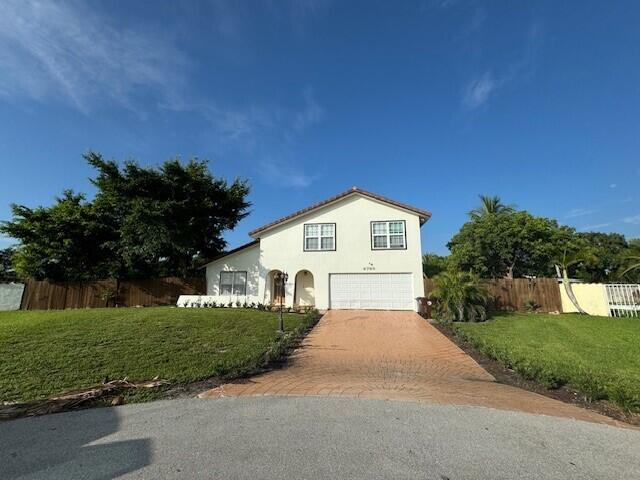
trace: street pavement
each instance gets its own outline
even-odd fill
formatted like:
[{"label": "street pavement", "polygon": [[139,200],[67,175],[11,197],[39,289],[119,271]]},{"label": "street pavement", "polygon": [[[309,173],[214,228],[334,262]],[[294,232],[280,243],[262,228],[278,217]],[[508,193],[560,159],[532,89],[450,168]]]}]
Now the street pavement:
[{"label": "street pavement", "polygon": [[364,479],[572,479],[640,479],[640,431],[578,420],[474,406],[455,406],[412,402],[333,397],[262,396],[212,399],[182,399],[86,410],[0,423],[0,479],[109,479],[114,478],[157,479],[190,478],[225,479],[310,479],[333,478]]}]

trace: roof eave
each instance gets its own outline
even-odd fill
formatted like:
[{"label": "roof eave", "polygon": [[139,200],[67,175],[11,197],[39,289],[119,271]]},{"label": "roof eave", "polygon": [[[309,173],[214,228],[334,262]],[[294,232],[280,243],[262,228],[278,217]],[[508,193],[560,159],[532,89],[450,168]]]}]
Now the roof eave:
[{"label": "roof eave", "polygon": [[222,259],[240,252],[249,248],[259,245],[259,239],[255,239],[255,240],[240,246],[227,252],[221,254],[207,261],[199,267],[197,269],[199,270],[205,268],[212,263]]},{"label": "roof eave", "polygon": [[421,227],[431,216],[431,212],[415,208],[373,193],[354,187],[327,200],[311,206],[275,221],[249,232],[249,236],[255,239],[259,239],[261,234],[272,229],[288,223],[300,217],[320,209],[331,205],[348,197],[348,196],[357,194],[366,197],[370,198],[379,202],[385,203],[414,214],[419,217]]}]

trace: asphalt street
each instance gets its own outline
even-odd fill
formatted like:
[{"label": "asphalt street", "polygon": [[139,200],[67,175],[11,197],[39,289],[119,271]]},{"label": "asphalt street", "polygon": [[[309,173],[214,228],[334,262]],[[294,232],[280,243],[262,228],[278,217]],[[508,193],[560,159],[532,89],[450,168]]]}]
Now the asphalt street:
[{"label": "asphalt street", "polygon": [[478,407],[433,405],[409,402],[324,397],[245,397],[211,400],[183,399],[87,410],[0,423],[0,479],[100,479],[123,478],[310,479],[333,478],[364,479],[559,479],[640,479],[640,431],[572,420]]}]

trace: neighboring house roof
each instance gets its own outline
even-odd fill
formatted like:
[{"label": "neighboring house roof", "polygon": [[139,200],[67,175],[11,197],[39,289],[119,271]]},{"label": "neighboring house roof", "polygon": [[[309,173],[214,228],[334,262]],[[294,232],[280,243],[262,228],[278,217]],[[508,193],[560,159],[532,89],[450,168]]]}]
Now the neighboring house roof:
[{"label": "neighboring house roof", "polygon": [[407,205],[371,192],[366,191],[354,186],[348,190],[332,197],[274,221],[251,231],[249,235],[253,237],[258,234],[279,225],[289,221],[315,210],[333,203],[351,195],[358,194],[417,214],[420,218],[420,223],[423,224],[431,217],[431,212]]},{"label": "neighboring house roof", "polygon": [[223,258],[259,244],[259,238],[250,242],[240,246],[227,252],[221,254],[208,260],[198,268],[203,268],[207,265],[215,261],[219,260]]}]

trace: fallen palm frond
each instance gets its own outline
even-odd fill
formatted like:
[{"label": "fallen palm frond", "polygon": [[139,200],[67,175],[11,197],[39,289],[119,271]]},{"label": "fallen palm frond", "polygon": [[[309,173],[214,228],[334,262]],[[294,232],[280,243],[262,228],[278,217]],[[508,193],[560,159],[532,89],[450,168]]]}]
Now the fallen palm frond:
[{"label": "fallen palm frond", "polygon": [[42,400],[21,403],[17,402],[3,403],[0,407],[0,420],[6,420],[18,417],[27,416],[34,416],[70,410],[81,407],[85,403],[103,398],[109,396],[117,395],[128,389],[157,388],[169,384],[169,382],[165,380],[154,379],[150,381],[135,383],[129,381],[125,378],[121,380],[108,381],[85,390],[72,392]]}]

